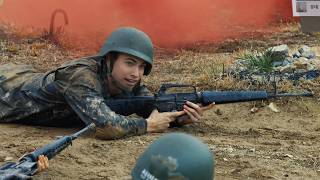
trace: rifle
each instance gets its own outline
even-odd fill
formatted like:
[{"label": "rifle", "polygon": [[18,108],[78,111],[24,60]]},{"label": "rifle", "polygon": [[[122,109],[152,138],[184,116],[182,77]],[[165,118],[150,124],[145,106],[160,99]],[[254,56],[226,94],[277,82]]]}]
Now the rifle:
[{"label": "rifle", "polygon": [[72,141],[79,137],[80,135],[89,130],[91,130],[95,128],[95,124],[93,123],[79,131],[71,135],[64,136],[60,138],[52,143],[45,146],[41,148],[36,149],[36,150],[21,157],[17,163],[13,162],[8,162],[0,167],[0,171],[5,173],[0,174],[0,180],[5,179],[10,179],[10,177],[22,177],[27,178],[25,177],[31,176],[35,174],[37,170],[37,164],[38,158],[41,154],[42,155],[46,156],[49,160],[51,159],[58,154],[63,150],[70,145],[72,145]]},{"label": "rifle", "polygon": [[[180,111],[183,110],[183,105],[188,101],[195,103],[199,103],[203,105],[208,105],[212,103],[219,104],[242,102],[250,101],[263,100],[280,97],[289,97],[300,96],[311,97],[314,95],[310,92],[298,93],[287,93],[279,94],[275,93],[271,94],[264,90],[260,91],[209,91],[197,92],[195,86],[182,84],[163,84],[158,92],[152,96],[134,96],[122,98],[110,99],[106,99],[105,102],[109,107],[112,110],[119,114],[127,116],[135,113],[144,117],[148,117],[152,110],[156,109],[160,112]],[[175,88],[179,89],[184,88],[191,88],[193,92],[167,93],[167,90],[171,88]]]}]

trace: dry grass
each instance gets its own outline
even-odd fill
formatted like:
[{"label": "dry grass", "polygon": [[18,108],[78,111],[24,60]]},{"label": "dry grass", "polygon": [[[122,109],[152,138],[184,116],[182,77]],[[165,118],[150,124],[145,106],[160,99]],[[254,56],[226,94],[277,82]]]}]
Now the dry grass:
[{"label": "dry grass", "polygon": [[145,82],[151,90],[156,91],[162,83],[171,83],[190,84],[196,86],[199,90],[208,89],[235,89],[243,88],[243,83],[231,77],[226,75],[225,70],[227,68],[231,65],[234,58],[233,54],[227,53],[206,53],[194,52],[186,50],[183,50],[175,55],[166,59],[157,59],[155,63],[155,69],[151,75],[145,78]]},{"label": "dry grass", "polygon": [[21,64],[28,64],[32,65],[37,69],[42,72],[49,70],[53,67],[57,67],[63,62],[71,58],[71,53],[60,49],[59,47],[54,44],[49,43],[44,41],[45,42],[35,42],[31,43],[25,42],[18,42],[18,43],[11,41],[0,41],[1,52],[0,64],[10,63]]},{"label": "dry grass", "polygon": [[[320,51],[319,40],[315,39],[315,35],[305,35],[299,32],[299,27],[295,24],[287,24],[279,26],[279,32],[272,34],[259,34],[256,38],[252,37],[247,39],[237,39],[227,40],[218,44],[199,44],[196,46],[173,50],[169,50],[157,48],[156,53],[153,71],[150,76],[145,77],[144,82],[155,93],[161,84],[166,83],[190,84],[195,86],[200,90],[213,90],[217,89],[221,90],[256,89],[272,89],[269,84],[257,86],[249,82],[239,80],[229,76],[225,72],[228,67],[232,64],[237,57],[247,51],[264,49],[273,45],[276,45],[292,41],[288,44],[293,53],[301,45],[305,44],[311,46],[319,55]],[[58,66],[62,63],[69,60],[86,55],[87,52],[71,51],[66,49],[59,44],[42,38],[44,33],[37,34],[38,30],[30,28],[27,32],[8,24],[0,26],[6,37],[0,39],[0,64],[11,62],[19,64],[32,64],[37,69],[42,72],[46,71]],[[303,89],[307,89],[319,94],[316,87],[320,80],[301,82],[299,86],[293,86],[292,82],[281,82],[278,87],[280,91],[284,91],[289,92]],[[313,45],[318,42],[318,45]]]}]

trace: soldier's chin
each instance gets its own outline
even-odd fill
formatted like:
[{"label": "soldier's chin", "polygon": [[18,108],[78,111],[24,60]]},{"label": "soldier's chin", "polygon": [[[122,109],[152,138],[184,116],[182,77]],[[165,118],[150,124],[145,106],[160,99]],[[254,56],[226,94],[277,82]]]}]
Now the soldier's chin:
[{"label": "soldier's chin", "polygon": [[130,85],[123,85],[122,83],[121,88],[121,89],[125,91],[130,92],[133,90],[134,86]]},{"label": "soldier's chin", "polygon": [[133,89],[133,87],[128,87],[124,88],[126,91],[131,92]]},{"label": "soldier's chin", "polygon": [[117,81],[114,79],[112,79],[112,82],[113,84],[118,90],[126,92],[130,92],[134,89],[133,88],[132,86],[129,86],[121,82]]}]

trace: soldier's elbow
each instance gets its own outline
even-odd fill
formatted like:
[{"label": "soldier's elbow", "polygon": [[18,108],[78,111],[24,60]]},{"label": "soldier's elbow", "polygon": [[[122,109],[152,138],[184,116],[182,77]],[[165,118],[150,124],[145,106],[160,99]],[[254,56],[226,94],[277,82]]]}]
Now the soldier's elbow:
[{"label": "soldier's elbow", "polygon": [[102,128],[98,127],[96,129],[95,137],[102,140],[111,140],[116,139],[123,138],[126,134],[122,129],[114,126],[110,126],[106,125],[106,126]]}]

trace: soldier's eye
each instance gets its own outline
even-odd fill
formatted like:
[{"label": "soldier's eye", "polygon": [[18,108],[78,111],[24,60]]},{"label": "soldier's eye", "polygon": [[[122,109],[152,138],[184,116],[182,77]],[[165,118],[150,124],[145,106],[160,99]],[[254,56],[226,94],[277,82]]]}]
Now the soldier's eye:
[{"label": "soldier's eye", "polygon": [[146,64],[141,64],[140,67],[142,69],[144,69],[146,66]]},{"label": "soldier's eye", "polygon": [[127,63],[126,64],[130,66],[134,65],[136,63],[130,60],[125,62]]}]

